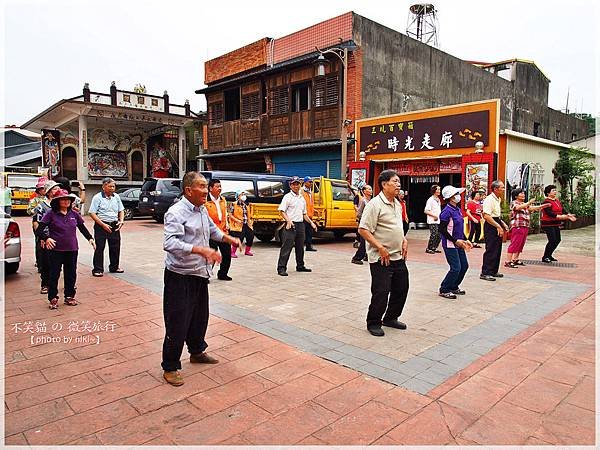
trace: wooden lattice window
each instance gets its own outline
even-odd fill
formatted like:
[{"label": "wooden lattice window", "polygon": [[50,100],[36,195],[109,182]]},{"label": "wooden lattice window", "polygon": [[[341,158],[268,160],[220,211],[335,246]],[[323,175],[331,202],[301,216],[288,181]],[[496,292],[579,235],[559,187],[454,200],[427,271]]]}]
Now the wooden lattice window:
[{"label": "wooden lattice window", "polygon": [[217,103],[213,103],[208,105],[209,125],[221,125],[223,122],[223,105],[221,101]]},{"label": "wooden lattice window", "polygon": [[269,115],[287,114],[289,111],[289,101],[288,86],[283,86],[271,89],[269,93]]},{"label": "wooden lattice window", "polygon": [[316,78],[314,82],[314,107],[333,106],[339,104],[339,79],[337,74],[330,74],[332,75],[323,76]]},{"label": "wooden lattice window", "polygon": [[253,93],[242,96],[241,113],[241,120],[255,119],[259,117],[260,109],[260,92]]}]

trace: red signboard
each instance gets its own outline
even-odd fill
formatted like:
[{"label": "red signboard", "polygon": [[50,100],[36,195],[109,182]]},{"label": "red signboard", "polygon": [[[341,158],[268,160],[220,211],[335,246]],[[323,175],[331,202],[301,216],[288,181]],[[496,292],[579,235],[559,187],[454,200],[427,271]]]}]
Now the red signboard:
[{"label": "red signboard", "polygon": [[433,150],[442,150],[464,148],[472,148],[478,140],[482,142],[487,146],[489,140],[489,110],[471,112],[409,121],[389,122],[389,118],[381,118],[385,123],[365,125],[359,124],[360,144],[360,150],[370,154],[406,153]]}]

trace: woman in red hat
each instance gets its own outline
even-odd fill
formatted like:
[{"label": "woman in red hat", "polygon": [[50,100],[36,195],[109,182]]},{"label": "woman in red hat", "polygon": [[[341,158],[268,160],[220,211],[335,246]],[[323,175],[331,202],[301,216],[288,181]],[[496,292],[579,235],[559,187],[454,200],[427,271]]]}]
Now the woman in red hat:
[{"label": "woman in red hat", "polygon": [[45,247],[48,251],[49,269],[48,298],[50,305],[50,309],[58,309],[58,281],[62,267],[64,271],[64,304],[70,306],[76,306],[75,291],[78,249],[78,243],[76,235],[77,228],[95,249],[95,242],[92,236],[85,226],[84,221],[79,212],[73,210],[72,206],[75,196],[62,189],[51,200],[51,209],[42,218],[36,231],[36,236],[45,241]]}]

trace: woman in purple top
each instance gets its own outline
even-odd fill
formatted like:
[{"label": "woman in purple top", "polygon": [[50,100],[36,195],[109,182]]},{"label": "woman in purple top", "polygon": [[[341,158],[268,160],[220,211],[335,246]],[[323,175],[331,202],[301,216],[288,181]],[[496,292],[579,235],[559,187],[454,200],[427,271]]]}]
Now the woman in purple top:
[{"label": "woman in purple top", "polygon": [[48,297],[50,304],[50,309],[58,309],[58,281],[62,267],[64,267],[64,304],[70,306],[74,306],[78,304],[75,298],[75,290],[78,248],[78,243],[76,235],[77,228],[95,249],[95,242],[92,236],[85,226],[83,219],[80,214],[72,209],[72,206],[75,196],[61,189],[53,198],[51,202],[51,209],[42,218],[36,231],[38,238],[45,241],[45,246],[49,254],[49,274]]},{"label": "woman in purple top", "polygon": [[467,240],[464,234],[464,220],[460,206],[461,200],[461,194],[466,190],[463,188],[458,188],[448,185],[443,188],[442,193],[442,197],[448,202],[439,217],[440,221],[439,229],[442,237],[442,246],[450,269],[446,276],[442,282],[439,291],[439,296],[449,299],[456,299],[458,295],[465,295],[466,292],[459,287],[468,269],[468,261],[465,253],[472,248],[473,244]]}]

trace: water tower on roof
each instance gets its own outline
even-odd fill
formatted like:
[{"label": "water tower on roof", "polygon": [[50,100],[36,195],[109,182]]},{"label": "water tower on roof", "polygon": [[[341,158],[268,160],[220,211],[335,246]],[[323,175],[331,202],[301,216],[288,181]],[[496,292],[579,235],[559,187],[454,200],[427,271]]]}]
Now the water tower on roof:
[{"label": "water tower on roof", "polygon": [[420,4],[414,4],[410,6],[409,11],[406,33],[409,36],[431,46],[438,47],[438,27],[437,12],[433,4],[425,3]]}]

